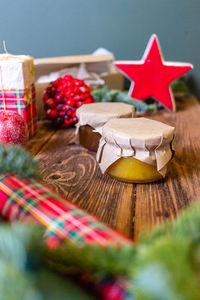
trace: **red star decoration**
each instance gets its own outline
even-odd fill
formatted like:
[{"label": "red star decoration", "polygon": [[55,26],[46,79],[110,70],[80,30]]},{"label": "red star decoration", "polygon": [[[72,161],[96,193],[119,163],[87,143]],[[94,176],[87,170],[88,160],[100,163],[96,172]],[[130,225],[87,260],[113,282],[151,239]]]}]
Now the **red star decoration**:
[{"label": "red star decoration", "polygon": [[175,111],[175,101],[170,87],[170,83],[176,79],[192,69],[193,65],[189,63],[171,62],[165,62],[163,57],[157,36],[155,34],[151,36],[143,56],[141,60],[137,61],[116,61],[115,66],[121,70],[123,74],[132,81],[129,93],[130,97],[136,98],[143,101],[150,97],[154,98],[166,108],[171,111]]}]

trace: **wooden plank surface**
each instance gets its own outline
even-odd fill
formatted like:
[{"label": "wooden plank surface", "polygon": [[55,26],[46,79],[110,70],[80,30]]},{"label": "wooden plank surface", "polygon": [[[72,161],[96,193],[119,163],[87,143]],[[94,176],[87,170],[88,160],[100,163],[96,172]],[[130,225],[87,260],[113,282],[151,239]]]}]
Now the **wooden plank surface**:
[{"label": "wooden plank surface", "polygon": [[40,161],[43,167],[42,172],[43,182],[54,189],[62,196],[70,199],[91,213],[97,216],[104,222],[128,236],[136,239],[143,228],[151,228],[156,224],[176,217],[179,211],[200,195],[200,106],[194,97],[190,96],[177,100],[178,109],[176,113],[160,112],[152,118],[176,127],[176,135],[174,143],[174,147],[176,151],[175,156],[170,165],[169,170],[169,174],[166,179],[157,183],[145,184],[128,184],[117,181],[111,178],[107,175],[102,175],[98,165],[95,159],[95,154],[85,149],[78,144],[78,140],[74,133],[74,129],[62,130],[56,130],[50,127],[46,124],[40,124],[40,129],[37,134],[33,137],[29,143],[28,148]]}]

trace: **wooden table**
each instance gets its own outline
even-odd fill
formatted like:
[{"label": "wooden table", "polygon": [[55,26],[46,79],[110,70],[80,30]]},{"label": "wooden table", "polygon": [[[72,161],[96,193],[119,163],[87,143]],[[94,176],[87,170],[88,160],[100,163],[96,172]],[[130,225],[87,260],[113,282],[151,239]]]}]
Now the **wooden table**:
[{"label": "wooden table", "polygon": [[42,165],[42,176],[44,183],[56,190],[62,196],[70,199],[89,212],[97,216],[103,221],[127,236],[137,239],[138,235],[142,228],[152,228],[155,224],[160,223],[166,220],[175,218],[180,210],[186,206],[200,195],[200,106],[197,101],[193,96],[186,96],[176,102],[178,108],[176,113],[171,113],[163,111],[150,118],[161,121],[176,127],[176,135],[174,143],[174,147],[176,151],[175,156],[170,165],[169,173],[166,179],[156,183],[146,184],[128,184],[120,182],[111,178],[107,175],[102,175],[98,165],[95,159],[95,154],[86,150],[78,144],[78,140],[74,133],[74,129],[60,130],[56,130],[42,123],[38,132],[30,141],[28,147],[31,152],[39,159]]}]

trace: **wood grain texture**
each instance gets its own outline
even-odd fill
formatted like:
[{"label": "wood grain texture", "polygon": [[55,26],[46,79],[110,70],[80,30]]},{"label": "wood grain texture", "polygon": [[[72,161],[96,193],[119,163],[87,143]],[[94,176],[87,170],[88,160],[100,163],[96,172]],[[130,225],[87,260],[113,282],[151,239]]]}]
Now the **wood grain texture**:
[{"label": "wood grain texture", "polygon": [[142,228],[151,228],[156,224],[176,217],[179,211],[200,195],[200,106],[195,98],[190,96],[180,99],[177,103],[178,109],[177,113],[161,112],[151,118],[161,121],[176,127],[176,136],[174,144],[176,151],[175,156],[169,167],[169,173],[166,179],[157,183],[147,184],[128,184],[117,181],[111,178],[107,175],[102,175],[98,165],[96,162],[94,153],[90,152],[79,145],[77,138],[74,133],[74,129],[62,130],[54,130],[46,125],[41,125],[40,129],[36,135],[30,141],[28,148],[40,161],[43,167],[42,176],[43,182],[54,189],[62,196],[70,199],[89,212],[97,216],[104,222],[128,236],[137,238]]}]

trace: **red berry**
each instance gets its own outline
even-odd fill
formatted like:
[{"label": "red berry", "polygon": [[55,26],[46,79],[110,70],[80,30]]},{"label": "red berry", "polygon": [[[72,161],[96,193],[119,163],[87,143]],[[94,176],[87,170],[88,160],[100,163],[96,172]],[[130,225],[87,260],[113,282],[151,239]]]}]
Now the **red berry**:
[{"label": "red berry", "polygon": [[77,101],[76,103],[76,107],[80,107],[82,104],[82,102],[81,101]]},{"label": "red berry", "polygon": [[64,85],[59,85],[57,89],[58,92],[63,92],[65,88]]},{"label": "red berry", "polygon": [[74,94],[72,90],[66,90],[64,93],[64,95],[67,99],[73,97]]},{"label": "red berry", "polygon": [[58,115],[58,111],[55,109],[48,109],[46,113],[47,120],[48,119],[55,119]]},{"label": "red berry", "polygon": [[81,99],[80,96],[81,95],[76,95],[78,94],[74,95],[73,100],[78,101]]},{"label": "red berry", "polygon": [[84,102],[86,104],[92,103],[92,99],[90,98],[86,98]]},{"label": "red berry", "polygon": [[49,107],[47,108],[55,108],[56,106],[55,100],[51,98],[50,98],[46,101],[46,105]]},{"label": "red berry", "polygon": [[62,107],[62,109],[65,113],[66,112],[69,110],[69,106],[65,105]]},{"label": "red berry", "polygon": [[55,101],[58,103],[62,103],[64,99],[64,95],[61,93],[57,94],[55,96]]},{"label": "red berry", "polygon": [[79,96],[80,98],[80,100],[84,100],[86,98],[84,93]]},{"label": "red berry", "polygon": [[66,105],[73,107],[75,104],[75,100],[71,99],[67,100],[66,101]]},{"label": "red berry", "polygon": [[67,75],[64,76],[64,80],[67,81],[72,79],[72,76],[67,74]]},{"label": "red berry", "polygon": [[71,116],[73,112],[71,111],[73,110],[68,110],[67,113],[68,116]]},{"label": "red berry", "polygon": [[63,104],[59,104],[56,106],[56,110],[60,111],[61,109],[62,111]]},{"label": "red berry", "polygon": [[63,111],[59,111],[59,116],[63,117],[64,115],[65,117],[65,112]]},{"label": "red berry", "polygon": [[79,87],[75,86],[74,89],[74,93],[80,93],[81,92]]},{"label": "red berry", "polygon": [[77,117],[73,117],[73,120],[74,124],[78,122],[78,118]]},{"label": "red berry", "polygon": [[49,99],[48,93],[45,93],[43,96],[43,100],[46,101]]}]

